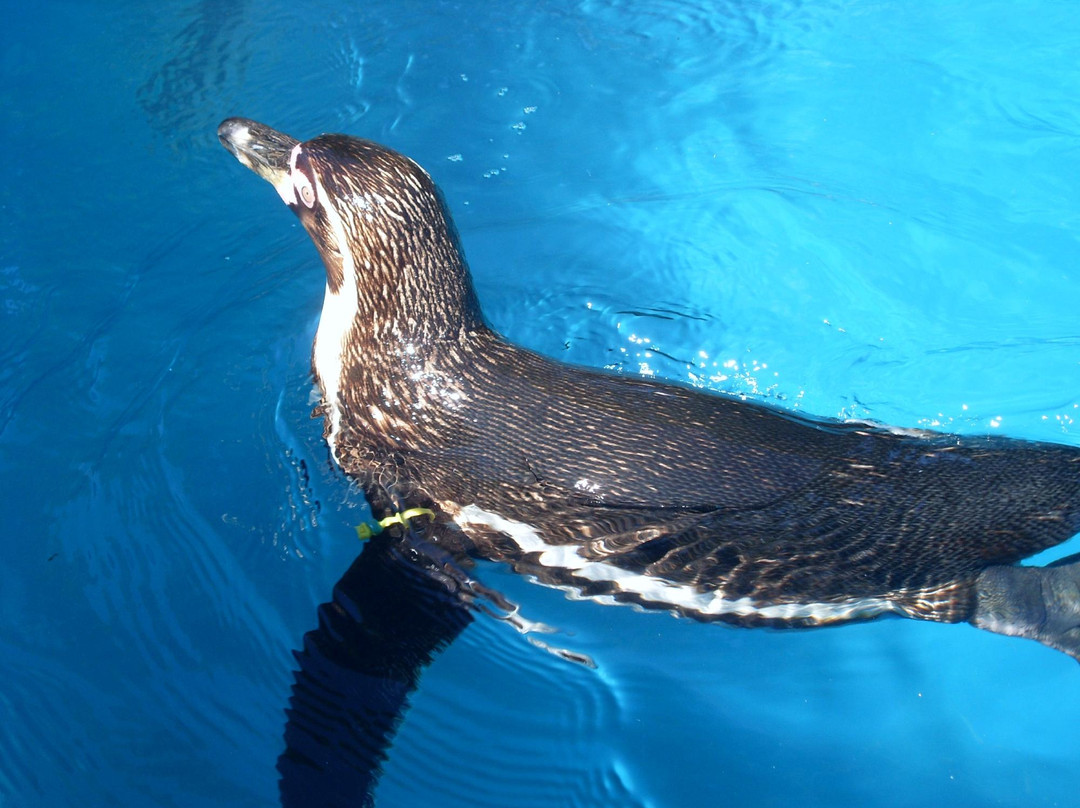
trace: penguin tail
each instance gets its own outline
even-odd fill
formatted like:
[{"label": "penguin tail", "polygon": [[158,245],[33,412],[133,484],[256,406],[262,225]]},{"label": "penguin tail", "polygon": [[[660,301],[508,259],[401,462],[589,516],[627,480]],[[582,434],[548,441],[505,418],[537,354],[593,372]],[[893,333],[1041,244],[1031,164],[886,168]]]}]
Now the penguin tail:
[{"label": "penguin tail", "polygon": [[1029,638],[1066,653],[1080,662],[1080,553],[1045,567],[999,566],[984,569],[977,578],[975,611],[969,622],[977,627],[997,633]]}]

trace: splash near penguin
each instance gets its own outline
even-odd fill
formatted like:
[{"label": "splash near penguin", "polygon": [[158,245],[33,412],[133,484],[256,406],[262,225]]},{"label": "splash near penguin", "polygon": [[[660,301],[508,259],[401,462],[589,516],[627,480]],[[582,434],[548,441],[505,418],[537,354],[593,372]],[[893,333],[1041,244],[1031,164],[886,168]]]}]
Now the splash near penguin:
[{"label": "splash near penguin", "polygon": [[329,134],[302,142],[246,118],[222,122],[218,137],[240,162],[268,181],[302,222],[326,265],[325,300],[313,350],[313,370],[321,391],[326,438],[336,463],[362,486],[377,520],[422,508],[425,540],[452,558],[483,557],[592,598],[743,625],[816,626],[891,614],[943,622],[967,622],[994,632],[1031,638],[1080,659],[1080,561],[1074,557],[1047,568],[1017,567],[1019,561],[1080,532],[1080,450],[1069,446],[888,428],[805,417],[760,404],[668,384],[565,365],[511,344],[486,325],[457,237],[439,192],[425,171],[408,158],[370,141]]}]

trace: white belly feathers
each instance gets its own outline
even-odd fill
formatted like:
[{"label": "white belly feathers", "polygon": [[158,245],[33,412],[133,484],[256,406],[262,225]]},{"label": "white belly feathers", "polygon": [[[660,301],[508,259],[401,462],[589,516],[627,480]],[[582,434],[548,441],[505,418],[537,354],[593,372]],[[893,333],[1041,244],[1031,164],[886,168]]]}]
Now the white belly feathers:
[{"label": "white belly feathers", "polygon": [[[337,460],[337,438],[341,429],[342,409],[340,399],[343,364],[342,354],[355,322],[358,310],[357,268],[340,218],[332,205],[323,205],[329,220],[342,257],[343,283],[337,292],[333,292],[328,283],[325,290],[323,307],[313,349],[313,362],[326,405],[329,428],[327,439],[332,455]],[[325,191],[317,182],[319,199],[327,199]]]},{"label": "white belly feathers", "polygon": [[[583,582],[611,582],[621,591],[648,604],[673,607],[705,617],[720,617],[727,615],[762,618],[768,620],[824,623],[899,611],[888,597],[861,598],[829,603],[763,603],[747,597],[729,598],[720,590],[703,590],[694,586],[676,583],[658,576],[629,570],[615,565],[583,557],[575,544],[556,545],[547,543],[533,526],[512,520],[474,505],[468,505],[454,512],[454,520],[467,534],[472,526],[493,529],[511,538],[523,553],[536,555],[536,562],[546,568],[566,570]],[[601,596],[589,599],[613,601],[611,597]],[[561,588],[576,592],[572,586]]]}]

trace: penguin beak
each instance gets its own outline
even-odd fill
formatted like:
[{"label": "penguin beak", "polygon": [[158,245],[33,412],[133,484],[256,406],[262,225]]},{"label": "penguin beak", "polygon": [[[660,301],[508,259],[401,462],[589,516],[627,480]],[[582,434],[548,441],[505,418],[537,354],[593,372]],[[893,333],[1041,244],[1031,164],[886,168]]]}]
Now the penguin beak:
[{"label": "penguin beak", "polygon": [[223,146],[237,158],[239,162],[279,189],[288,181],[291,152],[300,141],[260,123],[248,119],[233,117],[225,120],[218,126],[218,136]]}]

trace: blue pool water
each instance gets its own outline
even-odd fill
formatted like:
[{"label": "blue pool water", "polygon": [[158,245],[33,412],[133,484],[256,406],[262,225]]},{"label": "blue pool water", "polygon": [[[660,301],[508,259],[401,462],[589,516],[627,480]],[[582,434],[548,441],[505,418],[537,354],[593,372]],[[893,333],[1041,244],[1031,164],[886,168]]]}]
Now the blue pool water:
[{"label": "blue pool water", "polygon": [[[11,4],[0,40],[1,211],[0,458],[4,562],[0,567],[0,806],[272,806],[296,648],[360,548],[352,530],[364,503],[328,463],[319,423],[310,420],[309,348],[322,299],[322,270],[311,244],[278,198],[219,147],[214,129],[227,114],[253,117],[301,137],[337,130],[379,140],[416,158],[441,185],[459,228],[489,321],[516,341],[558,358],[744,394],[812,414],[1080,444],[1080,19],[1069,2],[579,2],[143,2]],[[896,620],[813,632],[743,631],[570,600],[489,563],[476,574],[556,632],[544,642],[592,658],[595,669],[562,660],[495,619],[478,618],[426,671],[391,750],[376,794],[379,806],[1072,806],[1078,797],[1080,670],[1062,653],[968,628]],[[1041,560],[1078,551],[1076,539]]]}]

